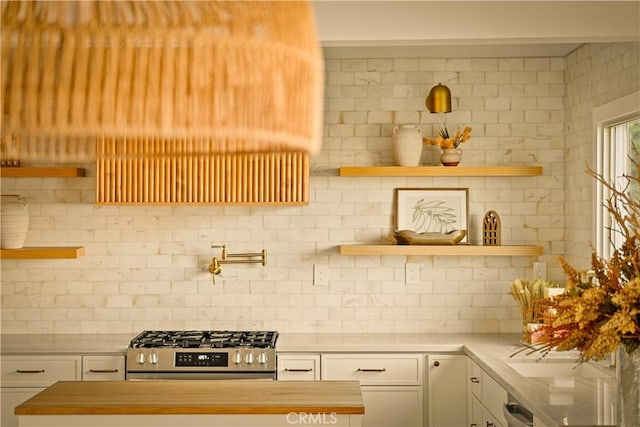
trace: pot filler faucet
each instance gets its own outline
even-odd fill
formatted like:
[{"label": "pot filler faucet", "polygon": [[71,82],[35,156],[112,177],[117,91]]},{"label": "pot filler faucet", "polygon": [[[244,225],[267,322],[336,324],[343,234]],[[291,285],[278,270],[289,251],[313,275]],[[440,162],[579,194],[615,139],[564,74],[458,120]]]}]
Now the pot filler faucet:
[{"label": "pot filler faucet", "polygon": [[[266,266],[266,250],[263,249],[261,252],[253,253],[240,253],[232,254],[227,252],[226,245],[212,245],[211,248],[222,248],[220,259],[214,256],[208,270],[212,275],[212,282],[215,286],[215,276],[221,273],[223,264],[256,264],[260,263],[263,267]],[[230,258],[245,258],[243,259],[228,259]],[[260,257],[260,260],[255,258]]]}]

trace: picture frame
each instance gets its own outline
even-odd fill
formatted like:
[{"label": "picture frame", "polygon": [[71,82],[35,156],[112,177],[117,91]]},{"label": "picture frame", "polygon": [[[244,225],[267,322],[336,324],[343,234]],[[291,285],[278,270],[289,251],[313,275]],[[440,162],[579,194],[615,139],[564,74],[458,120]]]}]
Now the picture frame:
[{"label": "picture frame", "polygon": [[469,222],[468,213],[468,188],[395,188],[395,221],[394,226],[397,231],[408,230],[418,233],[447,233],[457,230],[466,230],[466,235],[459,243],[468,245],[468,226]]}]

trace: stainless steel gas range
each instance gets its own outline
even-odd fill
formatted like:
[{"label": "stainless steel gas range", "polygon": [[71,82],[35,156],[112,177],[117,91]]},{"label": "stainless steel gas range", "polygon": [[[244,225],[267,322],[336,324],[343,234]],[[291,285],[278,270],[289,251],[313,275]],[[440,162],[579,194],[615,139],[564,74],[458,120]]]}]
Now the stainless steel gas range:
[{"label": "stainless steel gas range", "polygon": [[276,380],[276,353],[275,346],[278,335],[277,331],[144,331],[130,341],[127,353],[126,375],[128,380],[195,379],[265,379]]}]

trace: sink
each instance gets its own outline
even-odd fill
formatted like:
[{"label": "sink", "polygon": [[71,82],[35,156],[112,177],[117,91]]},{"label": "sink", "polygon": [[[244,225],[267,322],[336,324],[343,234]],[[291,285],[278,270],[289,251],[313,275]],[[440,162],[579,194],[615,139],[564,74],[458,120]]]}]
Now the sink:
[{"label": "sink", "polygon": [[522,376],[526,377],[547,378],[552,377],[556,378],[561,377],[567,378],[576,377],[591,378],[610,377],[611,375],[605,369],[591,362],[583,363],[577,363],[572,360],[543,360],[512,360],[506,361],[506,364]]}]

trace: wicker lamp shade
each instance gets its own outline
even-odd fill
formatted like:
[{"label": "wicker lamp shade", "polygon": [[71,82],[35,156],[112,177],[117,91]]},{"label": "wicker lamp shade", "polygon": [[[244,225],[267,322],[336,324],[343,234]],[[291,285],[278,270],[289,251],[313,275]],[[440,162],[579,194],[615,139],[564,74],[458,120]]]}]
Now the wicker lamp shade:
[{"label": "wicker lamp shade", "polygon": [[[95,160],[97,139],[155,143],[168,142],[160,156],[246,152],[272,152],[291,151],[317,153],[321,144],[323,81],[323,61],[317,39],[311,6],[304,1],[2,1],[2,157],[72,161]],[[118,156],[136,156],[135,152],[122,149]]]}]

